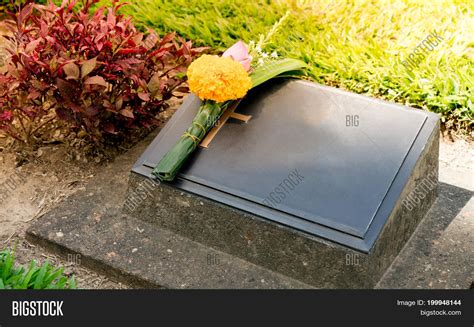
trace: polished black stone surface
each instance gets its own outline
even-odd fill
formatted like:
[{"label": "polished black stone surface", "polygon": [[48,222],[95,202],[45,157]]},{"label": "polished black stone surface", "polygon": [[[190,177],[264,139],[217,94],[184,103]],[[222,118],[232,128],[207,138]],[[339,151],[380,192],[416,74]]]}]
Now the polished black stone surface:
[{"label": "polished black stone surface", "polygon": [[[356,249],[367,251],[372,247],[398,199],[398,195],[408,180],[414,163],[424,144],[416,141],[423,128],[434,129],[435,115],[303,81],[280,81],[267,84],[250,93],[236,111],[254,117],[247,123],[230,120],[220,131],[207,149],[198,149],[183,168],[173,186],[248,212],[277,223],[292,227],[309,234],[319,236]],[[191,95],[185,102],[138,161],[133,171],[149,177],[152,168],[188,127],[199,107],[199,100]]]}]

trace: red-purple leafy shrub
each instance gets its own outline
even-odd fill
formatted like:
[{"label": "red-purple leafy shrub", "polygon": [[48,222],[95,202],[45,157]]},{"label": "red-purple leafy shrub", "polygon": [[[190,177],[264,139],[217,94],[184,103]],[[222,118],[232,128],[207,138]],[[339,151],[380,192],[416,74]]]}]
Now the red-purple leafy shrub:
[{"label": "red-purple leafy shrub", "polygon": [[173,34],[166,35],[161,39],[151,31],[145,36],[137,31],[130,20],[116,13],[121,6],[115,2],[111,8],[100,8],[90,14],[90,6],[99,0],[87,0],[82,8],[77,12],[73,10],[77,0],[57,6],[52,3],[46,5],[28,4],[15,15],[16,27],[11,42],[15,45],[5,71],[0,76],[0,128],[16,139],[27,142],[42,136],[49,126],[59,126],[54,122],[61,121],[68,122],[62,125],[73,131],[84,130],[94,141],[100,141],[111,134],[125,135],[131,128],[148,127],[155,125],[157,113],[167,106],[167,101],[175,94],[186,92],[185,71],[194,56],[204,48],[192,48],[191,41],[187,42]]}]

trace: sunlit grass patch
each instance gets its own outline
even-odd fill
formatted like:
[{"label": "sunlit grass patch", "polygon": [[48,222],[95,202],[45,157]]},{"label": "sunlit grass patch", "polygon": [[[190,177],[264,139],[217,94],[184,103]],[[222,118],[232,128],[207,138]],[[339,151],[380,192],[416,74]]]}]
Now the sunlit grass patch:
[{"label": "sunlit grass patch", "polygon": [[[239,39],[249,41],[264,33],[290,9],[290,15],[278,33],[274,36],[269,45],[269,51],[276,50],[285,56],[301,59],[310,64],[310,76],[314,81],[385,99],[439,113],[446,125],[464,131],[472,131],[474,99],[473,85],[474,77],[474,2],[450,0],[426,1],[371,1],[367,0],[303,1],[186,0],[169,1],[161,0],[130,0],[130,5],[123,8],[123,12],[132,15],[137,25],[151,27],[162,33],[174,31],[200,45],[212,46],[215,51],[221,51]],[[444,40],[412,69],[408,69],[401,63],[434,29]]]}]

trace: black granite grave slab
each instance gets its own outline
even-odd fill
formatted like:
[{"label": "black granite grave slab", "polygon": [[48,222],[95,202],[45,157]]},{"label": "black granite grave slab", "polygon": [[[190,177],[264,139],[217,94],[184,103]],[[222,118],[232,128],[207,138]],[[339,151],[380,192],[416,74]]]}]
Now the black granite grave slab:
[{"label": "black granite grave slab", "polygon": [[[186,164],[174,182],[163,184],[154,191],[154,198],[133,212],[136,217],[153,222],[201,242],[209,244],[268,266],[273,264],[262,259],[261,249],[253,250],[253,254],[246,253],[239,241],[229,235],[233,232],[249,230],[250,226],[287,240],[299,238],[328,247],[335,246],[344,253],[355,250],[370,257],[390,225],[394,234],[386,235],[389,239],[399,238],[396,248],[400,249],[434,199],[437,190],[428,191],[423,206],[404,213],[406,217],[393,221],[394,217],[406,209],[401,204],[403,194],[408,192],[431,173],[437,178],[437,144],[438,119],[436,115],[304,81],[285,80],[264,85],[251,92],[241,103],[236,111],[253,117],[248,123],[230,120],[221,129],[208,148],[199,148]],[[153,178],[150,171],[189,126],[199,107],[200,100],[190,95],[134,166],[130,187],[132,191],[145,178]],[[176,207],[170,197],[176,197],[182,191],[187,202],[189,193],[205,205],[202,209],[194,206]],[[272,248],[271,239],[261,238],[257,243],[267,251]],[[215,231],[204,232],[209,223]],[[282,227],[289,238],[278,234]],[[198,215],[204,218],[197,221],[191,217]],[[289,251],[292,245],[281,242]],[[320,285],[310,278],[305,282]],[[278,247],[279,240],[274,240],[274,246]],[[290,268],[282,271],[291,275]],[[388,241],[383,247],[394,245]],[[393,260],[393,252],[386,254]]]}]

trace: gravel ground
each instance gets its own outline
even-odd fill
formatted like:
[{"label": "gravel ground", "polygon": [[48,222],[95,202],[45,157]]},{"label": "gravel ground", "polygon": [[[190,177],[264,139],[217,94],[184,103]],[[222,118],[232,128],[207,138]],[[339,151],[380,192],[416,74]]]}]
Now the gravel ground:
[{"label": "gravel ground", "polygon": [[65,145],[43,147],[31,154],[26,158],[2,147],[2,139],[0,139],[0,186],[6,186],[7,190],[0,191],[2,202],[0,206],[0,249],[6,247],[11,249],[16,248],[16,263],[22,265],[27,265],[32,259],[41,263],[47,260],[51,263],[57,264],[65,267],[65,273],[74,275],[80,288],[125,288],[122,284],[116,283],[101,275],[80,266],[80,260],[73,258],[62,259],[28,242],[24,236],[24,232],[31,222],[39,218],[51,208],[84,186],[96,173],[103,166],[94,162],[78,162],[68,157]]}]

